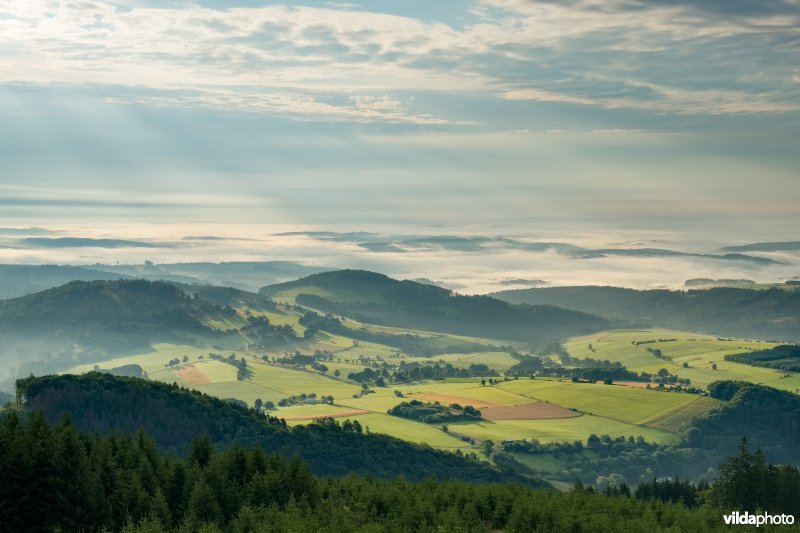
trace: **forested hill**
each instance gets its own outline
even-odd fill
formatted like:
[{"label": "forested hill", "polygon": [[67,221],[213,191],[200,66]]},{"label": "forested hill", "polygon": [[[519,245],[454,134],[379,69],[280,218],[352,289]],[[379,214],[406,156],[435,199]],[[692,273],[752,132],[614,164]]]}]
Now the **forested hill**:
[{"label": "forested hill", "polygon": [[37,377],[18,380],[17,389],[27,411],[42,410],[50,423],[56,422],[68,411],[77,428],[83,431],[106,433],[120,431],[133,436],[141,427],[154,439],[161,449],[184,455],[198,435],[207,435],[220,448],[235,445],[258,445],[268,452],[301,457],[317,475],[338,476],[353,473],[383,478],[402,476],[408,479],[460,479],[485,482],[518,481],[537,486],[547,486],[543,482],[511,472],[503,472],[484,463],[453,453],[443,452],[383,435],[345,430],[333,421],[290,428],[275,418],[267,418],[249,409],[193,391],[162,383],[95,373],[79,376],[70,375]]},{"label": "forested hill", "polygon": [[13,298],[41,291],[73,281],[79,280],[86,281],[132,278],[128,275],[104,271],[88,267],[60,265],[0,265],[0,299]]},{"label": "forested hill", "polygon": [[205,302],[218,306],[224,306],[234,308],[246,307],[249,309],[275,310],[275,305],[268,297],[252,292],[230,287],[226,287],[202,284],[171,283],[185,293],[191,296],[195,296]]},{"label": "forested hill", "polygon": [[735,337],[750,337],[791,341],[800,341],[800,291],[780,289],[759,290],[735,288],[718,288],[686,291],[654,290],[641,291],[614,287],[582,286],[512,290],[493,293],[493,297],[515,304],[552,305],[598,315],[607,319],[643,326],[656,326]]},{"label": "forested hill", "polygon": [[462,296],[442,288],[410,281],[399,281],[377,273],[354,270],[343,270],[313,275],[296,281],[265,287],[258,292],[268,295],[290,295],[297,304],[328,312],[349,316],[364,322],[446,332],[458,334],[527,341],[559,338],[609,327],[609,322],[596,316],[549,306],[512,305],[486,296]]},{"label": "forested hill", "polygon": [[747,382],[721,381],[709,385],[710,396],[724,401],[721,405],[692,422],[692,427],[686,431],[686,443],[690,446],[716,451],[716,458],[733,453],[742,437],[746,436],[753,448],[761,449],[771,462],[800,464],[800,398],[797,394]]},{"label": "forested hill", "polygon": [[117,280],[112,281],[74,281],[62,286],[17,298],[0,301],[0,328],[12,332],[105,331],[116,334],[175,328],[194,331],[205,330],[202,319],[234,311],[191,297],[172,284],[139,280]]}]

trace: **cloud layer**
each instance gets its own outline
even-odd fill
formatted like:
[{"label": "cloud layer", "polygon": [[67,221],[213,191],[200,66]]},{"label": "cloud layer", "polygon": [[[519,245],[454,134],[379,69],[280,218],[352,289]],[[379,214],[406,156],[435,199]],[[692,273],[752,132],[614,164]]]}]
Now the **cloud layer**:
[{"label": "cloud layer", "polygon": [[438,13],[431,7],[427,17],[374,11],[369,3],[337,4],[333,3],[277,4],[255,7],[233,3],[118,2],[102,1],[2,0],[0,6],[0,82],[84,84],[149,88],[160,93],[131,95],[127,100],[170,106],[204,106],[348,121],[429,124],[462,123],[469,117],[430,113],[414,103],[413,92],[477,94],[513,101],[556,102],[608,108],[631,108],[683,114],[788,113],[800,109],[796,47],[800,29],[800,6],[795,2],[678,2],[485,0],[476,2],[458,2],[456,20],[436,20]]},{"label": "cloud layer", "polygon": [[[662,241],[654,243],[608,241],[593,235],[574,236],[574,242],[516,236],[512,237],[477,235],[403,235],[356,231],[351,232],[244,225],[222,225],[199,227],[193,224],[114,226],[103,230],[77,227],[52,229],[57,238],[20,237],[26,228],[0,230],[0,263],[77,264],[143,264],[145,260],[166,263],[253,261],[293,261],[309,266],[336,268],[358,268],[382,272],[401,279],[420,279],[465,293],[482,293],[505,289],[537,286],[598,284],[642,288],[683,288],[686,280],[694,278],[727,279],[748,279],[760,282],[778,282],[800,276],[800,254],[794,243],[773,243],[768,247],[743,244],[749,253],[725,253],[714,249],[692,250],[692,242]],[[186,235],[186,231],[204,230],[201,236]],[[657,243],[661,248],[647,247]],[[250,281],[258,287],[258,279]]]}]

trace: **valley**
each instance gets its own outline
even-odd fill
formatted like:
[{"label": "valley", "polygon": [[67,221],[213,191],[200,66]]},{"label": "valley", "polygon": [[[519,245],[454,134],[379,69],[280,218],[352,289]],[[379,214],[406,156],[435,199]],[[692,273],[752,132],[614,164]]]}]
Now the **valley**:
[{"label": "valley", "polygon": [[[624,319],[536,304],[511,304],[487,297],[465,297],[440,288],[362,271],[348,270],[321,273],[260,289],[258,293],[225,287],[130,280],[76,282],[1,303],[7,348],[24,346],[25,366],[32,373],[86,374],[94,371],[138,377],[196,391],[283,421],[288,427],[307,428],[327,419],[342,424],[358,424],[366,433],[387,436],[448,453],[465,455],[561,486],[577,478],[589,484],[614,473],[638,484],[654,471],[698,478],[733,445],[729,440],[717,451],[698,449],[690,438],[695,427],[710,423],[730,405],[709,393],[711,384],[746,382],[796,393],[800,380],[797,373],[730,360],[730,355],[767,353],[779,343],[752,339],[738,339],[658,327],[629,327]],[[625,442],[627,459],[611,460],[590,447],[593,442],[610,449]],[[660,463],[655,450],[663,454],[702,454],[693,462]],[[421,414],[401,417],[392,413],[404,406],[414,406]],[[50,349],[36,355],[29,338]],[[475,410],[475,416],[464,416],[465,409]]]},{"label": "valley", "polygon": [[[769,355],[779,342],[734,338],[657,327],[633,328],[621,321],[548,306],[510,304],[484,297],[462,297],[441,289],[354,270],[314,275],[253,293],[231,288],[129,280],[77,282],[0,304],[16,328],[59,348],[60,356],[44,360],[39,367],[47,372],[59,365],[58,375],[17,381],[17,392],[33,408],[42,407],[53,424],[64,408],[77,415],[81,429],[89,431],[131,430],[137,422],[154,434],[160,447],[183,453],[193,432],[206,428],[220,447],[254,443],[279,453],[299,453],[318,476],[356,471],[379,477],[410,474],[409,462],[388,467],[384,459],[358,463],[358,454],[345,452],[347,435],[364,435],[364,454],[402,452],[411,464],[422,451],[440,479],[480,476],[569,490],[578,482],[594,490],[645,485],[655,477],[672,476],[704,483],[716,478],[715,466],[735,451],[740,427],[772,461],[800,461],[792,422],[800,411],[797,373],[764,366],[740,354]],[[144,396],[131,407],[125,388]],[[449,474],[444,456],[460,465]],[[496,329],[510,336],[485,336],[485,331]],[[98,393],[114,407],[95,404]],[[752,414],[771,402],[767,416]],[[212,405],[215,415],[199,414]],[[345,440],[335,444],[331,431]],[[422,311],[413,302],[429,302]]]},{"label": "valley", "polygon": [[[660,328],[638,329],[609,329],[569,337],[560,343],[538,338],[530,340],[480,337],[369,321],[368,313],[380,305],[381,313],[391,310],[403,320],[409,313],[386,293],[393,281],[379,280],[378,286],[341,289],[326,276],[324,286],[262,291],[262,295],[238,296],[225,318],[204,321],[210,331],[191,337],[192,343],[155,342],[142,352],[84,362],[63,371],[71,374],[138,364],[150,380],[172,383],[250,407],[254,406],[292,426],[305,426],[323,418],[358,422],[367,432],[386,435],[449,452],[472,453],[487,460],[514,442],[536,442],[546,446],[588,441],[593,438],[622,439],[670,447],[684,442],[686,430],[722,404],[707,394],[707,386],[716,381],[739,380],[796,392],[799,375],[725,360],[725,355],[762,350],[777,346],[774,342],[732,339]],[[480,420],[437,422],[397,418],[386,411],[413,400],[478,409]],[[562,483],[571,477],[563,472],[564,458],[554,454],[534,456],[510,452],[511,457],[554,482]],[[300,305],[311,290],[330,301],[362,306],[357,318]],[[627,379],[578,379],[573,376],[585,372],[626,372]],[[539,363],[538,371],[525,367],[532,359]]]}]

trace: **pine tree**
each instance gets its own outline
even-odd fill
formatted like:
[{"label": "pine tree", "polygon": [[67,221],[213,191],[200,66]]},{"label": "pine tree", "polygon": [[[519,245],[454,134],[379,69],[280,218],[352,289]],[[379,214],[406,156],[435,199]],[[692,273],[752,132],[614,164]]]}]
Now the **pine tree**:
[{"label": "pine tree", "polygon": [[55,475],[50,486],[54,497],[53,515],[48,519],[51,525],[57,524],[67,531],[78,531],[84,529],[91,529],[94,525],[95,509],[99,502],[93,501],[91,488],[94,480],[90,474],[89,463],[85,447],[79,438],[69,416],[65,415],[55,431],[55,451],[54,455]]},{"label": "pine tree", "polygon": [[205,480],[201,479],[194,484],[191,492],[187,511],[190,517],[197,523],[209,522],[213,522],[220,517],[221,509],[217,500],[208,484]]},{"label": "pine tree", "polygon": [[189,457],[190,464],[199,466],[202,469],[208,465],[214,452],[212,443],[209,437],[205,435],[198,437],[193,441]]}]

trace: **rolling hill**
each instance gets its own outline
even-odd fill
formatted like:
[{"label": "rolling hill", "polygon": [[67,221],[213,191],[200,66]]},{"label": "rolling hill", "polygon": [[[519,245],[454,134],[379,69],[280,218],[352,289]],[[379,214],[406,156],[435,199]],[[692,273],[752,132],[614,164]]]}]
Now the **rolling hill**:
[{"label": "rolling hill", "polygon": [[551,305],[597,315],[609,320],[621,321],[635,326],[660,327],[707,333],[722,336],[762,338],[793,342],[800,341],[800,291],[781,289],[756,290],[737,288],[715,288],[704,290],[677,291],[663,290],[638,290],[610,287],[590,286],[524,289],[505,291],[492,294],[495,298],[514,304]]},{"label": "rolling hill", "polygon": [[608,327],[609,321],[586,313],[567,310],[548,305],[514,305],[486,296],[462,296],[443,288],[410,281],[399,281],[377,273],[355,270],[343,270],[312,275],[296,281],[263,287],[259,292],[279,301],[285,301],[325,312],[353,317],[361,322],[444,332],[465,335],[522,341],[535,343]]},{"label": "rolling hill", "polygon": [[75,281],[59,287],[13,299],[0,301],[0,328],[6,330],[39,332],[44,326],[51,332],[73,333],[77,331],[138,332],[178,328],[187,330],[200,331],[207,329],[202,322],[206,317],[230,313],[232,310],[191,297],[172,284],[139,280],[118,280],[114,281]]},{"label": "rolling hill", "polygon": [[115,273],[87,267],[58,265],[0,265],[0,299],[14,298],[41,291],[73,281],[111,280],[118,279],[132,279],[129,275],[122,273]]},{"label": "rolling hill", "polygon": [[[186,293],[169,283],[140,280],[115,280],[111,281],[76,281],[37,293],[7,300],[0,300],[0,377],[11,378],[15,376],[62,370],[82,361],[104,359],[116,354],[144,350],[155,342],[177,342],[183,344],[196,344],[199,339],[219,338],[226,333],[208,326],[212,323],[229,324],[242,320],[232,307],[210,303]],[[229,292],[216,297],[231,299]],[[213,290],[199,287],[199,293]]]}]

